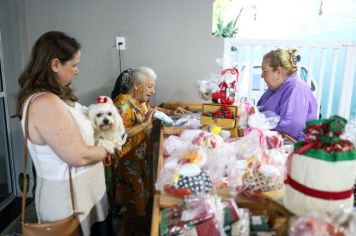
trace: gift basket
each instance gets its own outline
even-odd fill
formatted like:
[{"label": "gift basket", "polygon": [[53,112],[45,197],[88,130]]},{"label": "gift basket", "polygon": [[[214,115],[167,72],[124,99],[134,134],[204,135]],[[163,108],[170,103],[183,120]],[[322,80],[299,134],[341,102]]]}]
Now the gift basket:
[{"label": "gift basket", "polygon": [[341,210],[351,210],[353,206],[354,202],[353,194],[356,177],[356,151],[353,143],[349,140],[341,139],[340,136],[344,131],[347,121],[343,118],[339,116],[333,116],[328,119],[324,119],[308,121],[304,130],[305,136],[305,141],[295,143],[294,148],[294,152],[289,156],[287,164],[287,171],[285,180],[286,188],[284,199],[285,206],[292,212],[299,214],[313,211],[326,212],[333,212]]},{"label": "gift basket", "polygon": [[185,150],[181,150],[181,152],[177,153],[166,160],[164,165],[160,176],[156,183],[156,189],[162,192],[165,192],[173,196],[182,197],[193,194],[204,194],[210,192],[212,188],[212,183],[209,175],[202,168],[206,161],[206,154],[202,151],[198,149],[193,146],[187,146]]},{"label": "gift basket", "polygon": [[285,157],[282,139],[278,132],[270,131],[278,123],[279,117],[275,115],[271,115],[267,116],[263,113],[252,114],[249,120],[249,127],[245,130],[244,135],[239,142],[242,145],[247,147],[245,151],[242,153],[245,157],[248,163],[248,167],[242,177],[242,188],[251,191],[258,191],[263,192],[282,189],[283,185],[283,176]]}]

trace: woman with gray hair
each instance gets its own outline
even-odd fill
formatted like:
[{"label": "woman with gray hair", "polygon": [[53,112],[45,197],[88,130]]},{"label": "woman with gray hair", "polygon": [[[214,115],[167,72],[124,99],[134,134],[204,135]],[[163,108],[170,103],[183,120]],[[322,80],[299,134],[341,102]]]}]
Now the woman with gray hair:
[{"label": "woman with gray hair", "polygon": [[149,199],[153,194],[153,174],[151,168],[153,145],[153,136],[151,130],[152,126],[153,114],[158,109],[169,114],[180,114],[188,112],[182,108],[178,108],[173,112],[148,105],[151,96],[155,93],[155,84],[157,76],[151,68],[147,67],[140,67],[135,69],[130,68],[122,72],[118,77],[111,95],[115,105],[120,113],[123,120],[128,138],[121,151],[116,154],[115,163],[115,179],[113,192],[115,195],[113,200],[127,210],[124,215],[122,229],[119,235],[131,235],[134,230],[138,230],[144,228],[138,225],[138,222],[144,222],[149,226],[149,222],[145,222],[146,219],[146,207]]}]

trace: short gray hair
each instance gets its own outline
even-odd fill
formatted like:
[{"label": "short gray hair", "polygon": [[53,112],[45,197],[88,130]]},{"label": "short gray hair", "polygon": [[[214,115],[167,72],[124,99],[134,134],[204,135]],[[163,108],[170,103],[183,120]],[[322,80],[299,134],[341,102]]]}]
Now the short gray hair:
[{"label": "short gray hair", "polygon": [[132,77],[132,82],[137,81],[141,84],[141,83],[145,82],[148,78],[153,78],[155,81],[157,78],[157,76],[153,69],[143,66],[145,67],[139,67],[134,69]]},{"label": "short gray hair", "polygon": [[149,78],[153,78],[155,81],[157,77],[155,73],[152,68],[146,67],[139,67],[134,69],[130,68],[120,73],[115,83],[114,88],[111,93],[111,98],[114,100],[118,95],[123,94],[127,94],[129,91],[133,86],[135,81],[136,81],[140,84],[144,82]]}]

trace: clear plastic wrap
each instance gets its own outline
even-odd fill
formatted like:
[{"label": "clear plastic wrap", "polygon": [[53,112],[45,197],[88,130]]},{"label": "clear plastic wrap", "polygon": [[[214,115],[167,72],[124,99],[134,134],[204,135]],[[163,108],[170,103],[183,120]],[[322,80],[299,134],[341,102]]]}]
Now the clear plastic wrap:
[{"label": "clear plastic wrap", "polygon": [[263,130],[265,130],[274,129],[277,125],[280,119],[280,116],[272,112],[268,111],[266,112],[257,112],[253,114],[250,115],[248,119],[248,123],[249,127],[257,128]]},{"label": "clear plastic wrap", "polygon": [[207,196],[192,196],[185,199],[184,203],[176,207],[163,209],[161,212],[160,235],[164,236],[169,235],[187,235],[188,232],[198,236],[203,236],[207,235],[216,236],[223,236],[222,232],[219,230],[218,221],[216,216],[216,212],[212,203],[211,199]]},{"label": "clear plastic wrap", "polygon": [[164,113],[160,111],[155,111],[153,115],[156,118],[160,120],[167,125],[173,125],[175,124],[172,118]]},{"label": "clear plastic wrap", "polygon": [[343,229],[338,226],[329,215],[314,212],[307,215],[300,216],[293,219],[291,224],[289,228],[289,236],[314,236],[318,235],[323,236],[348,236]]},{"label": "clear plastic wrap", "polygon": [[198,94],[200,98],[206,101],[210,100],[211,98],[211,94],[214,92],[219,91],[219,87],[218,85],[220,80],[219,75],[215,74],[211,74],[210,77],[211,78],[206,78],[203,80],[198,80],[196,84],[196,85],[198,89]]},{"label": "clear plastic wrap", "polygon": [[248,127],[248,122],[249,116],[255,113],[257,109],[254,104],[254,102],[253,100],[246,97],[242,97],[240,100],[239,107],[239,124],[238,124],[241,129],[244,130]]},{"label": "clear plastic wrap", "polygon": [[[251,115],[248,122],[250,127],[245,130],[244,136],[237,141],[240,153],[238,155],[247,161],[248,166],[242,176],[242,186],[238,186],[238,191],[243,191],[247,190],[252,191],[268,191],[277,190],[283,187],[284,166],[286,158],[286,154],[283,147],[283,142],[282,138],[278,132],[268,130],[275,126],[279,122],[279,117],[272,114],[265,115],[264,113],[256,113]],[[241,174],[238,175],[239,179]]]},{"label": "clear plastic wrap", "polygon": [[356,148],[356,118],[352,119],[354,120],[349,120],[345,127],[344,133],[339,137],[342,139],[350,140]]},{"label": "clear plastic wrap", "polygon": [[156,189],[160,191],[164,191],[169,194],[174,195],[180,197],[188,195],[193,193],[198,194],[204,194],[211,191],[212,185],[210,177],[202,168],[205,164],[207,160],[204,150],[200,149],[190,146],[185,150],[175,154],[166,160],[164,165],[161,171],[161,174],[156,183]]},{"label": "clear plastic wrap", "polygon": [[172,117],[174,118],[175,126],[182,126],[187,127],[192,129],[196,129],[200,128],[200,118],[201,114],[199,113],[192,113],[188,114],[184,114],[178,117]]},{"label": "clear plastic wrap", "polygon": [[231,235],[248,236],[250,236],[250,213],[248,209],[246,208],[239,208],[238,211],[239,216],[240,220],[233,224],[232,223],[231,230]]},{"label": "clear plastic wrap", "polygon": [[169,156],[173,155],[176,152],[181,152],[181,150],[184,150],[189,144],[188,142],[184,142],[180,137],[173,135],[171,135],[164,141],[163,148],[164,155]]}]

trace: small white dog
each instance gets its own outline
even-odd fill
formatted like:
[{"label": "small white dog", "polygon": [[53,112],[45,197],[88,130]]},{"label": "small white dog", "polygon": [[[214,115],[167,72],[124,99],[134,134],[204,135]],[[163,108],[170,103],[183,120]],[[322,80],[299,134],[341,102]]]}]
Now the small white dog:
[{"label": "small white dog", "polygon": [[122,145],[126,142],[127,136],[125,132],[125,127],[122,119],[117,109],[110,98],[106,96],[101,96],[97,98],[97,104],[93,104],[89,106],[88,111],[88,117],[92,122],[94,129],[94,136],[96,145],[104,147],[109,153],[114,154],[116,150],[121,150]]}]

